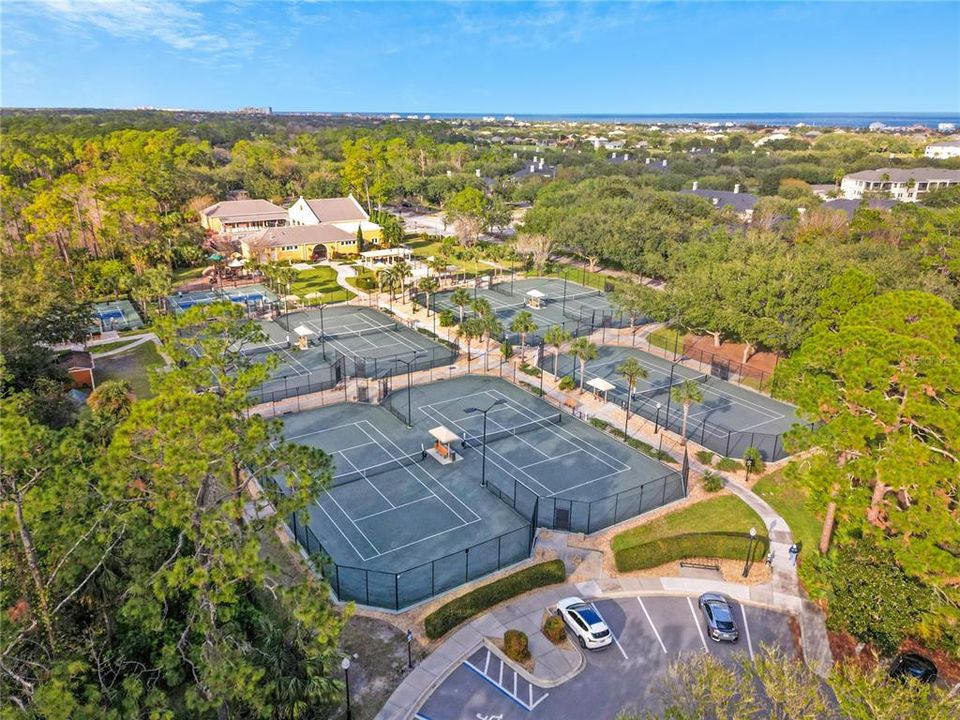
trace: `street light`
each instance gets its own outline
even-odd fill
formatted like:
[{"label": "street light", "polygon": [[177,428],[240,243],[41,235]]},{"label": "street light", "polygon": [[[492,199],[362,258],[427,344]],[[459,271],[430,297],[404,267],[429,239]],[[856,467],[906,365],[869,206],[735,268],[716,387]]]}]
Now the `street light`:
[{"label": "street light", "polygon": [[749,475],[751,470],[754,463],[754,457],[748,457],[744,459],[745,467],[745,483],[748,483],[749,479]]},{"label": "street light", "polygon": [[464,408],[464,412],[468,414],[479,412],[483,414],[483,427],[482,450],[482,466],[481,487],[486,487],[485,472],[486,444],[487,420],[487,413],[496,406],[506,402],[506,398],[502,398],[495,401],[485,409],[481,409],[473,407]]},{"label": "street light", "polygon": [[412,416],[411,399],[412,393],[411,389],[412,385],[412,364],[426,353],[419,351],[414,354],[410,360],[404,360],[399,357],[395,358],[395,362],[403,363],[407,369],[407,378],[408,404],[407,423],[408,427],[412,427]]},{"label": "street light", "polygon": [[341,663],[341,668],[344,672],[345,676],[346,702],[346,720],[352,720],[350,700],[349,675],[350,661],[349,657],[344,657]]},{"label": "street light", "polygon": [[412,659],[412,652],[411,648],[413,639],[413,635],[412,630],[408,629],[406,637],[407,641],[408,649],[408,668],[413,668]]},{"label": "street light", "polygon": [[659,429],[659,416],[662,405],[661,403],[657,402],[656,405],[655,429],[655,434],[657,434]]},{"label": "street light", "polygon": [[757,531],[755,527],[751,527],[749,532],[750,538],[747,555],[742,573],[742,577],[746,578],[748,576],[750,563],[752,555],[754,543],[757,535]]},{"label": "street light", "polygon": [[320,330],[321,353],[324,358],[326,358],[325,349],[325,341],[324,320],[323,313],[325,308],[325,304],[319,304]]}]

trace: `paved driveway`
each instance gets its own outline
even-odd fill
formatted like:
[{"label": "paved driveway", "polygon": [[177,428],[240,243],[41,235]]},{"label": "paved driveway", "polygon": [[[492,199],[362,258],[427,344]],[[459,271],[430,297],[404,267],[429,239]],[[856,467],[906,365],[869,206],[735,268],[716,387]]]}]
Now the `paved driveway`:
[{"label": "paved driveway", "polygon": [[695,599],[683,597],[632,597],[596,601],[595,606],[613,632],[617,642],[603,650],[586,653],[587,665],[579,674],[557,687],[543,688],[531,684],[484,647],[479,649],[451,673],[421,707],[416,717],[422,720],[509,720],[529,718],[614,720],[623,709],[657,710],[661,683],[669,663],[683,653],[707,651],[731,663],[737,653],[753,654],[761,644],[776,645],[791,655],[795,652],[787,615],[768,610],[734,603],[734,613],[741,630],[741,640],[738,644],[716,643],[706,637],[702,618]]}]

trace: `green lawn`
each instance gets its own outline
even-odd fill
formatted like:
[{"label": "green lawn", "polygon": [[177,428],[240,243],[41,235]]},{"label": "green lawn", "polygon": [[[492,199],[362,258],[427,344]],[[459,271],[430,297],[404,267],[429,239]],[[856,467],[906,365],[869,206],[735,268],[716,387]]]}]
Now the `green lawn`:
[{"label": "green lawn", "polygon": [[685,533],[731,532],[748,532],[751,527],[755,527],[761,532],[764,527],[762,520],[750,507],[734,496],[726,495],[708,499],[664,516],[652,522],[633,528],[617,535],[612,539],[611,546],[615,552],[637,545]]},{"label": "green lawn", "polygon": [[[337,284],[337,272],[332,268],[325,265],[300,272],[291,284],[291,292],[299,297],[307,304],[342,302],[352,299],[355,295]],[[324,296],[318,300],[314,298],[306,298],[307,294],[320,292]]]},{"label": "green lawn", "polygon": [[174,288],[183,283],[200,277],[204,267],[194,267],[192,268],[181,268],[175,269],[172,273],[172,283]]},{"label": "green lawn", "polygon": [[754,487],[754,492],[766,501],[782,516],[789,526],[796,541],[812,555],[819,542],[823,520],[807,508],[808,493],[807,489],[795,481],[788,480],[781,472],[776,472],[760,480]]},{"label": "green lawn", "polygon": [[132,343],[133,339],[126,339],[97,345],[88,347],[89,351],[94,354],[99,354],[119,349]]},{"label": "green lawn", "polygon": [[[655,521],[626,531],[614,537],[611,543],[617,568],[622,572],[641,570],[688,558],[709,558],[740,559],[746,557],[747,550],[752,550],[754,559],[764,557],[767,549],[765,528],[760,517],[747,505],[734,496],[722,496],[700,502],[687,508],[667,515]],[[757,528],[760,542],[754,545],[747,534],[751,528]]]},{"label": "green lawn", "polygon": [[147,398],[151,396],[147,372],[148,367],[162,365],[163,361],[153,342],[145,342],[130,350],[110,357],[95,360],[95,379],[98,384],[108,380],[125,380],[130,383],[137,398]]},{"label": "green lawn", "polygon": [[667,327],[662,327],[649,334],[648,339],[650,345],[661,348],[670,352],[676,351],[678,354],[683,352],[683,334],[675,329]]}]

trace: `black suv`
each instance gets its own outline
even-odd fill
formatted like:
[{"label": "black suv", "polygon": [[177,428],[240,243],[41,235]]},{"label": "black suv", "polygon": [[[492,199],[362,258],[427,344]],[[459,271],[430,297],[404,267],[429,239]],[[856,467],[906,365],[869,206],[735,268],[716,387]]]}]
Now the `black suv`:
[{"label": "black suv", "polygon": [[896,656],[890,668],[889,677],[900,679],[911,678],[921,682],[931,684],[936,681],[938,674],[936,665],[928,659],[915,653],[905,653]]}]

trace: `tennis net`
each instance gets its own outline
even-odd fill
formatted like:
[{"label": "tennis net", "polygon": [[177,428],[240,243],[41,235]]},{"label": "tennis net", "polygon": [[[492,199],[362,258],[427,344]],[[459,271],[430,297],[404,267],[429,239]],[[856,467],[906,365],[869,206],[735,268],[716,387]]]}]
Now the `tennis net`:
[{"label": "tennis net", "polygon": [[[561,416],[559,412],[556,414],[512,427],[500,429],[486,432],[486,442],[488,443],[509,437],[556,425],[561,423]],[[482,447],[484,439],[482,435],[472,435],[465,433],[463,443],[467,447]]]},{"label": "tennis net", "polygon": [[290,345],[289,341],[273,342],[258,344],[241,346],[238,350],[239,353],[246,356],[255,356],[264,355],[288,349]]},{"label": "tennis net", "polygon": [[589,289],[584,291],[575,293],[569,293],[553,300],[553,302],[561,302],[575,300],[602,295],[602,291],[598,289]]},{"label": "tennis net", "polygon": [[516,310],[526,307],[526,301],[522,301],[520,302],[516,302],[495,306],[493,311],[497,314],[504,313],[510,313]]},{"label": "tennis net", "polygon": [[324,332],[325,339],[338,339],[362,337],[363,336],[398,330],[398,324],[394,322],[378,326],[366,327],[354,330],[345,328],[332,331],[328,331]]},{"label": "tennis net", "polygon": [[409,466],[423,461],[426,455],[422,450],[408,455],[397,457],[381,463],[336,475],[332,479],[332,486],[336,487],[372,477],[397,469]]},{"label": "tennis net", "polygon": [[688,381],[700,384],[705,383],[708,379],[710,375],[705,374],[687,378],[681,378],[670,384],[657,386],[640,391],[636,391],[633,395],[634,399],[651,398],[665,393],[669,393],[672,389],[681,385]]}]

